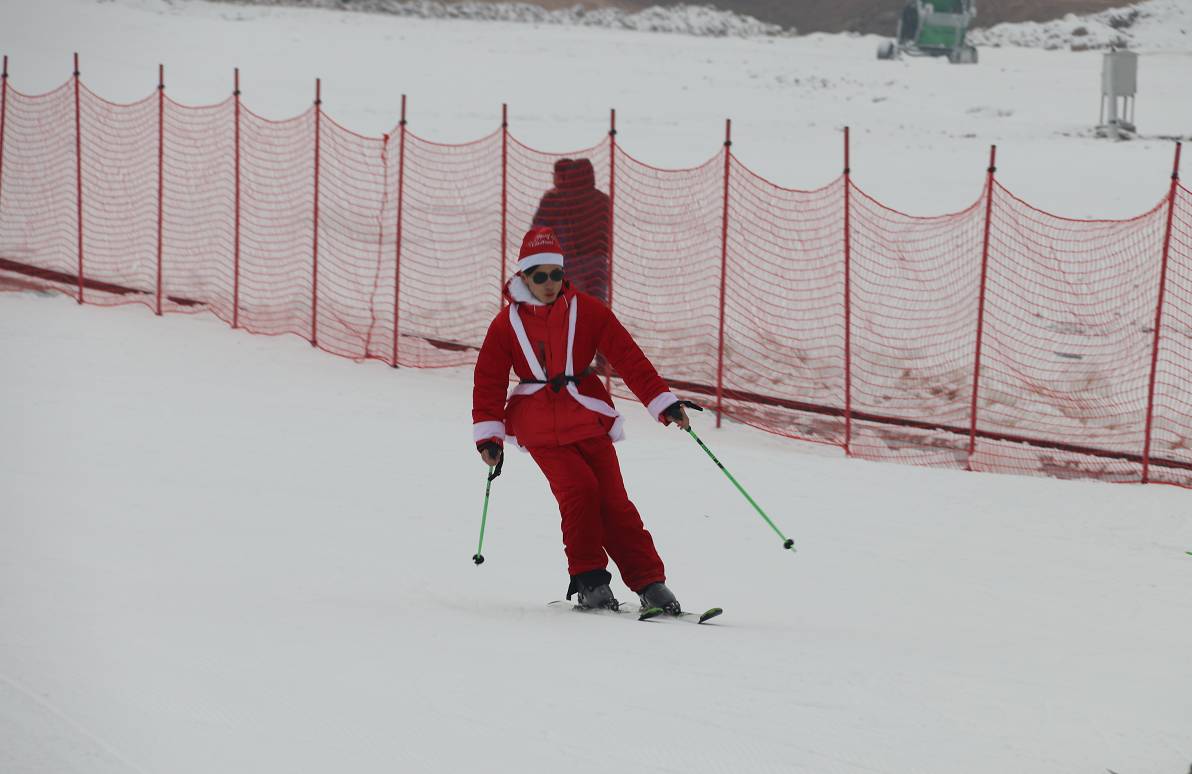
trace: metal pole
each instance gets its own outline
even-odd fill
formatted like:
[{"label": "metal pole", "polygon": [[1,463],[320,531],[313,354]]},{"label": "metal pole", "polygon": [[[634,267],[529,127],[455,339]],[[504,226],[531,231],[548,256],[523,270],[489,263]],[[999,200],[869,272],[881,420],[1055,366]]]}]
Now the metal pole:
[{"label": "metal pole", "polygon": [[503,303],[503,294],[504,274],[507,264],[507,205],[508,183],[507,165],[508,151],[508,111],[507,104],[502,103],[502,166],[501,213],[501,229],[500,268],[498,276],[498,309]]},{"label": "metal pole", "polygon": [[[616,110],[611,108],[610,113],[609,146],[610,150],[609,175],[609,202],[607,242],[608,252],[607,302],[611,311],[613,303],[614,248],[615,242],[616,161],[617,147]],[[606,390],[611,395],[611,365],[605,362],[605,382]]]},{"label": "metal pole", "polygon": [[1168,206],[1165,235],[1162,254],[1160,282],[1154,329],[1151,370],[1149,380],[1147,410],[1142,469],[1142,483],[1149,483],[1150,454],[1152,441],[1154,399],[1163,309],[1165,300],[1166,281],[1173,224],[1174,206],[1179,180],[1179,169],[1182,145],[1177,141],[1168,199]]},{"label": "metal pole", "polygon": [[987,169],[986,204],[981,271],[975,351],[974,373],[970,410],[970,435],[967,456],[966,469],[972,470],[972,457],[975,451],[977,418],[977,409],[984,324],[984,315],[986,298],[992,202],[996,169],[996,144],[991,147],[989,165]]},{"label": "metal pole", "polygon": [[240,155],[241,137],[241,121],[240,117],[241,109],[239,73],[239,68],[234,69],[234,158],[235,168],[234,172],[235,184],[234,223],[234,267],[233,290],[233,320],[232,325],[234,329],[239,327],[240,293],[241,220],[241,159]]},{"label": "metal pole", "polygon": [[844,168],[843,172],[844,188],[844,286],[845,340],[844,344],[845,376],[845,442],[844,446],[847,456],[851,456],[852,420],[851,339],[852,326],[851,321],[851,179],[850,156],[850,129],[846,126],[844,130]]},{"label": "metal pole", "polygon": [[401,99],[401,111],[399,143],[399,159],[397,201],[396,243],[395,252],[395,278],[392,357],[392,367],[398,368],[399,319],[400,277],[402,251],[403,223],[404,181],[404,166],[406,129],[407,125],[406,112],[406,95],[404,93]]},{"label": "metal pole", "polygon": [[3,55],[3,68],[0,74],[0,203],[2,203],[3,183],[4,146],[6,117],[7,95],[8,65],[8,55]]},{"label": "metal pole", "polygon": [[84,238],[81,142],[81,133],[79,65],[79,59],[77,51],[74,55],[74,69],[73,73],[75,113],[76,145],[76,182],[78,261],[77,265],[78,275],[78,303],[82,305],[85,301],[84,292]]},{"label": "metal pole", "polygon": [[162,316],[163,254],[163,211],[164,189],[164,64],[159,64],[158,105],[158,176],[157,199],[157,236],[156,253],[157,265],[156,288],[156,311],[157,316]]},{"label": "metal pole", "polygon": [[722,260],[720,288],[718,348],[717,385],[716,401],[717,409],[716,427],[720,428],[723,409],[723,379],[725,324],[725,306],[727,259],[727,242],[729,219],[729,188],[731,161],[731,119],[726,119],[726,138],[724,142],[724,153],[725,157],[724,170],[722,227]]},{"label": "metal pole", "polygon": [[321,117],[321,79],[316,79],[315,120],[314,179],[313,234],[312,287],[311,342],[312,346],[317,346],[318,294],[318,261],[319,239],[319,197],[320,175],[320,139]]}]

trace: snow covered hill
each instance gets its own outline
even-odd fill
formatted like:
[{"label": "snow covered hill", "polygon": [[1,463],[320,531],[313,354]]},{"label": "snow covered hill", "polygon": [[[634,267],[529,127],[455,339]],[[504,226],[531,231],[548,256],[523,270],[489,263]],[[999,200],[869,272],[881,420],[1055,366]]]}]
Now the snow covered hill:
[{"label": "snow covered hill", "polygon": [[978,46],[1018,46],[1050,49],[1068,49],[1076,51],[1114,47],[1143,51],[1164,50],[1192,51],[1192,0],[1150,0],[1137,4],[1085,15],[1067,14],[1061,19],[1045,22],[1006,23],[972,31],[969,39]]},{"label": "snow covered hill", "polygon": [[716,9],[710,6],[681,4],[670,7],[651,6],[633,11],[605,5],[589,9],[578,3],[558,8],[544,8],[541,4],[522,2],[444,2],[440,0],[359,0],[349,3],[339,0],[218,0],[231,4],[240,5],[307,8],[393,15],[406,18],[437,19],[585,26],[644,32],[676,33],[712,37],[751,37],[795,34],[795,29],[758,21],[754,17]]}]

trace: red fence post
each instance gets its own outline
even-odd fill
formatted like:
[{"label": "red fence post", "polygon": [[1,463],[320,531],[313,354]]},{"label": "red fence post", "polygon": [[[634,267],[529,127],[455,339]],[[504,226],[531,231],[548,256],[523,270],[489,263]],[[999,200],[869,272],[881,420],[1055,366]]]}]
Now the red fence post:
[{"label": "red fence post", "polygon": [[501,229],[500,270],[498,276],[498,287],[499,291],[498,310],[503,302],[504,273],[507,265],[507,204],[508,182],[507,178],[508,120],[508,113],[507,104],[502,103],[502,168],[501,177],[502,181],[501,198]]},{"label": "red fence post", "polygon": [[720,288],[719,332],[717,378],[717,414],[716,427],[720,428],[723,408],[723,374],[725,327],[725,307],[727,256],[727,242],[729,219],[729,186],[731,162],[731,119],[726,119],[726,138],[724,144],[724,152],[725,158],[723,192],[722,243],[722,264]]},{"label": "red fence post", "polygon": [[233,320],[232,325],[234,329],[239,327],[239,310],[241,234],[241,168],[240,147],[241,143],[240,108],[240,97],[239,68],[234,68],[234,160],[235,168],[234,172],[235,184],[234,221],[234,266],[233,289]]},{"label": "red fence post", "polygon": [[966,469],[972,471],[972,457],[975,451],[977,419],[977,409],[985,310],[992,202],[996,169],[996,145],[992,145],[990,152],[990,160],[987,170],[986,203],[980,282],[973,383],[970,409],[970,434],[967,455]]},{"label": "red fence post", "polygon": [[1182,144],[1177,141],[1168,200],[1168,209],[1162,254],[1160,284],[1155,319],[1151,367],[1148,390],[1148,396],[1142,468],[1142,483],[1149,483],[1149,467],[1152,438],[1154,399],[1163,309],[1165,300],[1166,281],[1173,224],[1174,206],[1179,180],[1179,169]]},{"label": "red fence post", "polygon": [[844,286],[845,341],[844,346],[845,374],[845,442],[844,446],[847,456],[851,456],[852,414],[851,370],[851,198],[850,137],[850,129],[846,126],[844,130],[844,168],[843,172],[844,190]]},{"label": "red fence post", "polygon": [[2,203],[3,183],[4,143],[6,116],[7,94],[8,64],[8,55],[3,55],[3,68],[0,74],[0,203]]},{"label": "red fence post", "polygon": [[164,65],[159,63],[158,106],[158,175],[157,198],[157,236],[156,255],[157,265],[156,288],[156,312],[157,316],[162,316],[163,254],[163,215],[164,183]]},{"label": "red fence post", "polygon": [[321,79],[316,78],[315,119],[314,178],[313,233],[312,280],[311,345],[317,347],[318,291],[318,260],[319,238],[319,197],[320,175],[320,139],[321,117]]},{"label": "red fence post", "polygon": [[80,74],[78,52],[74,56],[74,69],[73,73],[75,113],[76,143],[76,193],[77,209],[78,273],[78,304],[84,304],[84,234],[82,178],[81,141],[80,90],[79,78]]},{"label": "red fence post", "polygon": [[[608,246],[608,257],[607,304],[612,309],[614,292],[613,288],[614,270],[616,175],[617,132],[616,125],[616,110],[611,108],[610,113],[609,146],[610,150],[609,175],[609,201],[607,242]],[[611,395],[611,366],[605,362],[605,383],[606,389]]]},{"label": "red fence post", "polygon": [[397,368],[398,363],[400,275],[402,251],[403,222],[404,178],[404,167],[406,128],[407,124],[406,113],[406,95],[403,93],[401,100],[401,111],[399,143],[399,162],[396,207],[397,211],[395,259],[395,279],[392,358],[392,367]]}]

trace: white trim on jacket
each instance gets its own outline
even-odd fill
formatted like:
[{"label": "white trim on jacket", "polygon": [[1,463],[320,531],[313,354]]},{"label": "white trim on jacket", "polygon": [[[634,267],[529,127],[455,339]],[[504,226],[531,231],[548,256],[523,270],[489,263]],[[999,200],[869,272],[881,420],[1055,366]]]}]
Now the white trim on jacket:
[{"label": "white trim on jacket", "polygon": [[[510,322],[528,366],[535,379],[545,383],[547,377],[534,353],[518,311],[521,302],[516,300],[518,294],[513,289],[520,284],[524,292],[528,293],[528,289],[514,278],[510,284],[511,295],[516,299],[509,307]],[[581,394],[573,381],[567,381],[566,391],[582,406],[600,415],[613,418],[613,424],[608,433],[614,443],[624,439],[624,419],[618,411],[608,403],[597,398]],[[570,307],[565,370],[565,376],[574,376],[573,351],[579,304],[575,298],[566,301]],[[526,396],[534,394],[547,385],[540,384],[520,384],[514,387],[509,396],[521,395]],[[509,436],[506,440],[523,449],[514,436]]]}]

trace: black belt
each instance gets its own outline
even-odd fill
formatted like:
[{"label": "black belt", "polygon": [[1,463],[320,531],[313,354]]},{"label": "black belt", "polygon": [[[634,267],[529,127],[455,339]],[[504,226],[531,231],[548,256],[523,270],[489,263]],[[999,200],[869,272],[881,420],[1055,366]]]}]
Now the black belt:
[{"label": "black belt", "polygon": [[594,373],[594,368],[590,366],[577,376],[571,376],[564,374],[559,374],[547,380],[527,379],[520,380],[519,384],[524,385],[528,385],[539,384],[548,385],[553,391],[557,393],[564,389],[568,383],[579,384],[581,380]]}]

